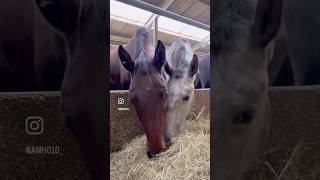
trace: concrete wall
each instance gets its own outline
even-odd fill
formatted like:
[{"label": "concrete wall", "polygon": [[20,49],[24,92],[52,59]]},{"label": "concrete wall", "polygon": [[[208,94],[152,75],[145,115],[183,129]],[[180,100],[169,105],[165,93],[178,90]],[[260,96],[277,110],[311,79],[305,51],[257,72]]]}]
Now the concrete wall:
[{"label": "concrete wall", "polygon": [[267,146],[262,156],[259,157],[260,163],[257,163],[250,171],[246,173],[243,179],[251,180],[256,179],[275,179],[274,175],[269,168],[263,162],[268,162],[278,175],[282,172],[292,155],[293,151],[301,140],[303,143],[296,152],[294,157],[290,162],[290,164],[283,175],[281,179],[319,179],[320,151],[320,86],[307,86],[305,87],[281,87],[271,88],[269,91],[272,107],[272,113],[271,130]]},{"label": "concrete wall", "polygon": [[269,147],[276,147],[287,148],[292,147],[296,145],[300,139],[304,139],[308,142],[320,142],[320,86],[302,86],[300,87],[279,87],[271,88],[269,92],[270,97],[272,106],[272,118],[270,139],[269,143]]},{"label": "concrete wall", "polygon": [[[10,94],[0,94],[0,175],[0,179],[55,179],[59,177],[59,179],[78,179],[87,177],[78,148],[76,140],[65,127],[62,119],[62,115],[59,111],[58,107],[59,101],[58,93],[39,93],[36,95],[32,93],[26,93],[16,94],[12,93]],[[40,116],[43,120],[43,133],[39,135],[29,135],[26,131],[26,118],[31,116]],[[59,154],[26,154],[26,146],[59,146]],[[54,152],[58,152],[56,149]]]}]

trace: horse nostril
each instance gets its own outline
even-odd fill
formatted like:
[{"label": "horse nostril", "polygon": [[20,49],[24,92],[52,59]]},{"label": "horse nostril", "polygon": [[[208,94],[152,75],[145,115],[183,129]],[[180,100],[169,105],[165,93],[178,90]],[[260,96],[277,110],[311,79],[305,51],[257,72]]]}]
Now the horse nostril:
[{"label": "horse nostril", "polygon": [[158,155],[150,152],[148,151],[147,150],[147,155],[150,160],[156,160],[158,157]]},{"label": "horse nostril", "polygon": [[190,98],[188,95],[183,97],[183,101],[189,101],[189,97]]},{"label": "horse nostril", "polygon": [[171,139],[167,139],[166,138],[165,143],[167,149],[172,146],[172,142]]}]

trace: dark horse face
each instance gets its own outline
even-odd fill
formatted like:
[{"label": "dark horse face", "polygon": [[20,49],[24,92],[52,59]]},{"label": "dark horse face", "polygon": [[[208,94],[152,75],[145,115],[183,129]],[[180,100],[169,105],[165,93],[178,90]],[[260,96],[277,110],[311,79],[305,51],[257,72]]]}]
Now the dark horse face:
[{"label": "dark horse face", "polygon": [[282,9],[282,0],[260,0],[255,4],[251,4],[252,1],[242,0],[217,0],[215,4],[214,15],[213,31],[211,35],[213,39],[212,43],[213,51],[210,56],[214,59],[212,63],[213,87],[213,99],[211,99],[213,112],[213,140],[212,144],[213,150],[213,179],[224,180],[239,180],[243,174],[255,160],[263,149],[266,142],[270,125],[271,111],[267,92],[268,88],[268,76],[267,69],[269,60],[268,51],[279,29],[281,23]]},{"label": "dark horse face", "polygon": [[166,110],[167,85],[162,72],[162,68],[165,61],[165,47],[161,41],[159,40],[153,57],[146,55],[148,53],[143,53],[138,56],[134,61],[122,46],[120,46],[118,51],[121,61],[123,65],[131,74],[132,79],[129,90],[130,100],[134,105],[138,116],[143,125],[146,135],[148,143],[148,153],[149,158],[153,158],[157,154],[166,149],[163,132],[164,121]]},{"label": "dark horse face", "polygon": [[67,49],[69,59],[67,65],[61,89],[61,100],[60,105],[62,110],[68,127],[72,133],[78,137],[83,153],[86,166],[91,176],[91,179],[107,179],[107,171],[105,167],[107,163],[106,144],[106,115],[107,100],[106,96],[107,68],[106,46],[107,42],[105,38],[107,35],[106,27],[107,17],[105,14],[108,8],[108,3],[103,0],[36,0],[40,10],[49,23],[64,34],[67,40]]}]

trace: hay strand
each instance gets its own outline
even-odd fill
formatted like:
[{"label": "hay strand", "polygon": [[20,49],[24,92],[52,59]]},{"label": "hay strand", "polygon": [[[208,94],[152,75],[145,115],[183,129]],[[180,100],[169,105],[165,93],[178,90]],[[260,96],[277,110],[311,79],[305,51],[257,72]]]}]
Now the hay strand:
[{"label": "hay strand", "polygon": [[146,155],[146,137],[142,136],[135,139],[125,146],[123,150],[111,154],[110,175],[111,179],[118,180],[150,179],[160,180],[171,179],[180,180],[185,179],[209,179],[210,169],[210,126],[209,115],[205,113],[205,108],[202,108],[200,112],[192,115],[192,117],[187,120],[186,129],[180,133],[177,137],[173,139],[173,145],[165,152],[161,153],[157,160],[149,160]]}]

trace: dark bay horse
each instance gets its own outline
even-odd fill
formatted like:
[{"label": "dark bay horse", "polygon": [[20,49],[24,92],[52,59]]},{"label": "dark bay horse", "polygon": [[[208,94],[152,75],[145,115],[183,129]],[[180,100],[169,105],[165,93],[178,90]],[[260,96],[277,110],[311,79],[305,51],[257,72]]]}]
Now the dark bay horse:
[{"label": "dark bay horse", "polygon": [[279,49],[274,46],[281,25],[283,0],[216,0],[211,11],[213,17],[211,23],[213,25],[211,33],[212,41],[211,45],[212,49],[211,56],[213,60],[211,64],[213,89],[213,96],[211,96],[211,106],[213,117],[212,125],[213,129],[213,141],[211,142],[213,167],[213,179],[226,180],[239,180],[243,172],[247,170],[264,148],[268,135],[270,126],[271,114],[270,104],[268,96],[269,77],[268,70],[268,66],[272,60],[284,55],[272,56],[272,52]]},{"label": "dark bay horse", "polygon": [[173,137],[185,127],[186,118],[191,112],[194,101],[194,90],[195,86],[196,74],[198,70],[198,57],[194,53],[189,43],[184,39],[178,39],[173,43],[167,51],[166,56],[167,63],[165,65],[165,71],[169,74],[170,78],[168,82],[168,91],[167,110],[165,122],[165,138],[166,142],[170,142]]},{"label": "dark bay horse", "polygon": [[[320,12],[319,10],[320,6],[320,2],[316,0],[307,0],[303,1],[295,0],[284,0],[283,26],[284,32],[287,38],[286,45],[287,49],[281,50],[286,54],[286,58],[284,60],[284,69],[280,75],[283,80],[285,76],[286,85],[315,85],[320,84],[320,33],[319,35],[320,27],[319,20]],[[286,76],[282,75],[285,74]]]},{"label": "dark bay horse", "polygon": [[[39,90],[37,82],[43,82],[51,79],[52,71],[59,76],[60,81],[58,89],[60,89],[61,77],[64,73],[64,66],[66,66],[66,72],[64,76],[61,95],[61,106],[65,116],[66,122],[71,130],[79,139],[84,155],[85,163],[88,169],[92,179],[107,179],[107,149],[106,140],[107,94],[106,84],[108,75],[106,66],[107,31],[106,25],[108,5],[107,1],[101,0],[33,0],[29,1],[9,0],[4,0],[0,2],[0,91],[28,91]],[[70,61],[60,63],[66,56]],[[38,71],[34,71],[37,67],[42,68]],[[36,79],[35,76],[41,76]]]},{"label": "dark bay horse", "polygon": [[15,0],[11,1],[6,0],[1,1],[0,12],[0,68],[0,92],[8,91],[10,92],[17,91],[44,91],[49,90],[51,91],[60,90],[67,60],[66,41],[62,33],[58,31],[48,23],[33,0],[26,4]]},{"label": "dark bay horse", "polygon": [[41,13],[36,6],[34,7],[33,20],[33,38],[34,42],[33,46],[34,50],[33,59],[33,66],[34,86],[33,90],[40,91],[59,91],[61,87],[67,62],[69,58],[68,53],[67,42],[64,35],[49,24]]},{"label": "dark bay horse", "polygon": [[[118,50],[119,46],[117,45],[111,45],[110,48],[110,84],[111,90],[125,90],[129,89],[129,87],[131,79],[129,71],[128,71],[123,67],[118,54]],[[127,50],[129,51],[127,52],[133,52],[131,51]]]},{"label": "dark bay horse", "polygon": [[132,56],[125,50],[123,46],[119,46],[118,53],[123,66],[131,73],[131,81],[129,91],[130,100],[135,107],[138,116],[144,128],[148,143],[148,149],[147,154],[149,158],[154,158],[159,153],[166,149],[167,149],[164,139],[164,121],[166,112],[167,100],[167,82],[165,78],[163,66],[166,59],[166,50],[164,44],[159,40],[155,49],[153,45],[149,34],[145,28],[138,29],[134,38],[133,50],[135,52]]},{"label": "dark bay horse", "polygon": [[210,88],[210,80],[211,82],[210,77],[210,54],[208,54],[199,59],[199,77],[202,89],[203,88]]},{"label": "dark bay horse", "polygon": [[34,87],[33,68],[33,15],[33,7],[31,2],[21,2],[17,0],[5,0],[0,2],[0,72],[0,91],[23,91],[32,89]]},{"label": "dark bay horse", "polygon": [[66,123],[71,131],[79,140],[83,153],[86,166],[92,179],[108,179],[108,172],[107,167],[108,161],[107,138],[107,101],[107,83],[108,70],[106,67],[107,61],[108,35],[107,20],[108,2],[104,0],[55,0],[51,1],[41,0],[36,0],[38,6],[42,14],[51,25],[64,34],[67,41],[68,55],[70,59],[67,63],[66,69],[61,89],[61,108],[63,112]]}]

